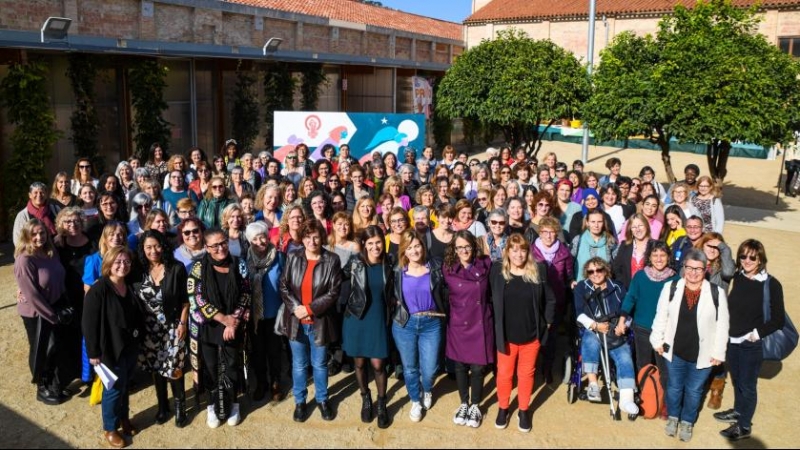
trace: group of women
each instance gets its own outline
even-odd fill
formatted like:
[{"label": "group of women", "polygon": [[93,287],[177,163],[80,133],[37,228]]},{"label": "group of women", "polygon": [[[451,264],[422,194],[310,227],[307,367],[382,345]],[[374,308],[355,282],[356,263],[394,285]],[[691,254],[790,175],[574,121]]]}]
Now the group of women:
[{"label": "group of women", "polygon": [[[119,378],[103,391],[103,435],[111,447],[122,447],[137,431],[130,419],[127,388],[138,367],[152,374],[157,404],[156,423],[165,423],[170,415],[169,389],[173,395],[175,424],[181,427],[188,423],[184,374],[190,371],[196,393],[207,392],[207,426],[236,425],[241,419],[239,395],[249,393],[255,401],[283,401],[282,359],[290,357],[295,422],[308,420],[308,374],[312,373],[315,402],[324,421],[336,416],[328,395],[328,377],[350,363],[362,398],[361,420],[386,429],[392,422],[387,405],[388,374],[393,370],[406,383],[410,420],[418,423],[433,406],[433,382],[441,370],[455,377],[460,403],[452,417],[454,424],[477,428],[483,423],[484,377],[494,371],[499,409],[494,426],[505,429],[510,420],[512,381],[517,376],[517,428],[525,433],[532,429],[531,401],[537,364],[546,383],[552,383],[558,335],[578,324],[588,400],[600,401],[599,356],[605,349],[615,361],[621,409],[636,415],[636,370],[651,362],[659,365],[667,394],[666,433],[688,442],[706,384],[710,383],[710,406],[719,408],[727,373],[735,386],[735,407],[714,416],[732,425],[722,433],[731,440],[750,436],[762,339],[782,326],[783,298],[780,283],[766,273],[766,252],[757,240],[743,242],[734,258],[721,233],[724,217],[712,180],[687,169],[687,179],[666,190],[654,180],[653,168],[645,167],[637,178],[621,176],[621,161],[611,158],[607,177],[584,171],[577,160],[571,172],[551,152],[540,167],[523,152],[503,148],[483,163],[445,146],[442,161],[434,161],[432,148],[404,152],[402,164],[392,153],[352,158],[346,145],[321,149],[314,163],[304,143],[288,153],[282,164],[267,153],[241,155],[231,139],[210,165],[199,147],[171,157],[155,143],[145,164],[134,158],[119,164],[115,173],[93,179],[91,160],[79,159],[74,176],[57,175],[49,196],[43,183],[32,184],[27,207],[18,214],[14,229],[19,307],[30,345],[30,367],[39,400],[48,405],[66,401],[73,379],[91,380],[91,367],[103,364]],[[760,304],[768,294],[772,319],[765,321]]]}]

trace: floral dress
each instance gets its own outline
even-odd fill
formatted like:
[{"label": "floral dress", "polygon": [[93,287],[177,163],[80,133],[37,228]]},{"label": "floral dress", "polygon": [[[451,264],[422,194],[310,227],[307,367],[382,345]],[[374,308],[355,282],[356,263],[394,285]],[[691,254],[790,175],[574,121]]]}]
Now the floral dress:
[{"label": "floral dress", "polygon": [[713,199],[700,199],[696,197],[692,199],[692,202],[698,210],[703,221],[703,232],[709,232],[713,231],[712,214],[712,205]]},{"label": "floral dress", "polygon": [[141,353],[139,355],[139,364],[144,370],[156,373],[161,376],[174,379],[183,375],[185,354],[185,340],[177,340],[177,331],[178,321],[168,324],[164,311],[164,305],[161,287],[154,283],[152,277],[147,274],[137,294],[144,307],[145,315],[145,330]]}]

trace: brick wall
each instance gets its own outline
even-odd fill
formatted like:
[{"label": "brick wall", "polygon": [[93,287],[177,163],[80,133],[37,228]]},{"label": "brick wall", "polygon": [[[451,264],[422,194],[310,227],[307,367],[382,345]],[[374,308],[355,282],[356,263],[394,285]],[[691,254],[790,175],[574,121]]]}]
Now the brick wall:
[{"label": "brick wall", "polygon": [[[193,25],[192,29],[193,35],[193,42],[203,44],[216,44],[217,40],[221,40],[221,31],[222,11],[208,10],[196,8],[193,13]],[[219,27],[220,33],[217,32]],[[220,37],[216,37],[219,33]]]},{"label": "brick wall", "polygon": [[353,54],[355,55],[362,54],[362,47],[363,31],[340,28],[338,28],[339,38],[338,37],[336,48],[332,48],[332,51],[336,53],[349,54]]},{"label": "brick wall", "polygon": [[367,33],[367,43],[366,54],[369,56],[376,57],[389,58],[390,54],[389,50],[390,42],[389,36],[375,33]]},{"label": "brick wall", "polygon": [[395,41],[395,58],[400,59],[408,60],[412,59],[412,39],[409,38],[397,37]]},{"label": "brick wall", "polygon": [[139,37],[140,33],[139,24],[139,19],[141,15],[140,2],[132,0],[116,0],[112,2],[108,2],[101,0],[82,0],[77,2],[78,21],[81,34],[85,35],[111,37],[121,39],[133,39]]},{"label": "brick wall", "polygon": [[0,3],[0,29],[21,29],[38,30],[49,16],[62,14],[62,2],[59,0],[2,0]]},{"label": "brick wall", "polygon": [[329,27],[309,24],[304,24],[303,29],[303,41],[301,50],[316,52],[328,52],[330,49],[330,34]]},{"label": "brick wall", "polygon": [[179,6],[167,5],[160,5],[154,11],[154,15],[156,36],[159,41],[182,42],[192,42],[194,38],[192,16],[188,8]]},{"label": "brick wall", "polygon": [[425,62],[431,61],[432,56],[431,51],[431,41],[417,40],[416,43],[416,61]]},{"label": "brick wall", "polygon": [[223,45],[240,46],[263,46],[264,43],[254,43],[252,40],[252,35],[251,31],[254,27],[253,20],[253,16],[235,14],[223,13],[222,18],[222,41]]}]

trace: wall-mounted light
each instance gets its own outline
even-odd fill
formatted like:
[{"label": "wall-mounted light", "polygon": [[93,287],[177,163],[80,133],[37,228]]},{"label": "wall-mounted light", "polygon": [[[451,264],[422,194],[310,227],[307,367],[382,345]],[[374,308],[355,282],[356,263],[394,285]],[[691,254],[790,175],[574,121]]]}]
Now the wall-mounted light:
[{"label": "wall-mounted light", "polygon": [[265,44],[263,48],[263,55],[265,56],[269,53],[275,53],[283,41],[283,39],[276,37],[271,37]]},{"label": "wall-mounted light", "polygon": [[52,40],[62,40],[66,39],[70,25],[73,19],[60,17],[49,17],[42,26],[40,38],[42,43],[44,43],[45,39]]}]

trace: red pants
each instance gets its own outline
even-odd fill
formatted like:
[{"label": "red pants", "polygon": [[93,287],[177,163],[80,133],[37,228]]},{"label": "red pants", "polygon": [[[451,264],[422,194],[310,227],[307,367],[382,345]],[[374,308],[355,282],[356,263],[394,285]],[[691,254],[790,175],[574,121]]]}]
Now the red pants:
[{"label": "red pants", "polygon": [[513,376],[516,368],[518,387],[518,402],[520,411],[527,411],[533,390],[534,382],[535,367],[540,347],[539,339],[521,345],[506,343],[506,354],[498,351],[497,358],[497,374],[496,383],[499,408],[508,410],[513,386]]}]

